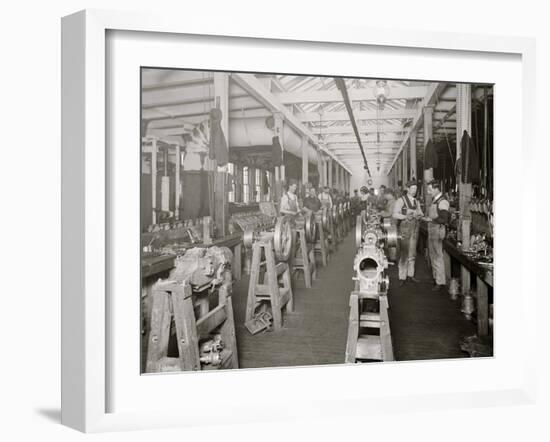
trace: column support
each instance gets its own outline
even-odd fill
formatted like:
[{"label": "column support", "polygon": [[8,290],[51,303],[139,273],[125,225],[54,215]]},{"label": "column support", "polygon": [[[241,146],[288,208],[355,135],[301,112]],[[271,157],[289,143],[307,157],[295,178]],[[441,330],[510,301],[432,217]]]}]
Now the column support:
[{"label": "column support", "polygon": [[418,179],[417,171],[416,148],[416,138],[417,132],[416,130],[411,133],[409,141],[410,157],[410,175],[411,179]]},{"label": "column support", "polygon": [[308,183],[309,179],[309,156],[308,158],[309,150],[309,145],[308,138],[303,135],[301,140],[302,160],[302,184],[305,188],[306,183]]},{"label": "column support", "polygon": [[180,168],[181,158],[181,146],[178,144],[176,144],[175,149],[176,149],[175,174],[175,211],[174,215],[176,220],[179,220],[180,216],[179,209],[180,205],[181,189]]},{"label": "column support", "polygon": [[426,148],[428,141],[432,140],[433,144],[433,106],[427,106],[423,108],[424,138],[424,167],[423,180],[424,198],[426,211],[431,202],[431,199],[427,192],[427,183],[433,179],[433,168],[427,169],[425,167],[425,163],[426,155],[425,157]]},{"label": "column support", "polygon": [[[456,139],[457,145],[457,161],[461,161],[461,143],[463,132],[466,131],[471,135],[471,86],[468,84],[457,84],[456,114],[457,120],[457,135]],[[471,183],[463,184],[461,175],[457,176],[459,196],[459,209],[461,217],[465,216],[469,216],[469,204],[472,194],[472,187]]]},{"label": "column support", "polygon": [[329,157],[328,162],[328,184],[329,188],[333,189],[333,162],[332,158]]},{"label": "column support", "polygon": [[153,138],[151,141],[151,150],[152,154],[151,165],[151,177],[152,183],[151,181],[152,195],[152,223],[153,225],[157,223],[156,201],[157,197],[156,193],[157,185],[157,181],[156,177],[157,173],[157,139]]}]

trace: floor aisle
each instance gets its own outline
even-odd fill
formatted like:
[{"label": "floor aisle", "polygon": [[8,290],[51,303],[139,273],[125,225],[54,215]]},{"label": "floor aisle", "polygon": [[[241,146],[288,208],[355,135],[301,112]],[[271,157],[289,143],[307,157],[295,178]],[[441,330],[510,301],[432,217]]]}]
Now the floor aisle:
[{"label": "floor aisle", "polygon": [[306,289],[301,275],[293,279],[294,305],[294,313],[283,315],[283,330],[279,332],[272,331],[252,336],[244,326],[244,321],[248,283],[248,276],[234,285],[234,311],[236,326],[240,368],[330,364],[343,363],[347,336],[348,308],[349,295],[352,288],[352,265],[354,253],[353,235],[349,234],[332,257],[327,267],[318,266],[318,275],[311,289]]},{"label": "floor aisle", "polygon": [[[355,253],[354,235],[350,233],[341,244],[326,268],[318,267],[318,277],[311,289],[306,289],[302,277],[293,280],[295,307],[294,312],[283,316],[284,328],[279,332],[267,332],[252,336],[244,326],[244,319],[249,278],[245,276],[235,284],[233,298],[240,368],[330,364],[343,363],[346,343],[349,311],[348,301],[353,285],[353,273],[352,266]],[[431,280],[424,258],[419,258],[417,265],[417,277],[425,282],[397,287],[397,266],[390,266],[390,320],[395,356],[397,360],[435,359],[466,357],[460,350],[458,344],[461,336],[475,334],[475,326],[463,317],[457,304],[449,299],[448,293],[431,293]]]}]

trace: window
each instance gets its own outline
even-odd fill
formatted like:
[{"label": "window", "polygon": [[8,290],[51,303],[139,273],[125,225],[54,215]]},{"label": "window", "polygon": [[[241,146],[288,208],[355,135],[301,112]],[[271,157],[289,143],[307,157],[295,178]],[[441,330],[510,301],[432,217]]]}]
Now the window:
[{"label": "window", "polygon": [[243,166],[243,197],[242,202],[246,204],[250,202],[249,175],[249,168],[245,166],[244,168]]},{"label": "window", "polygon": [[231,176],[230,185],[228,195],[228,201],[231,202],[235,202],[236,188],[235,183],[236,179],[235,172],[236,174],[235,165],[232,163],[228,163],[228,172]]},{"label": "window", "polygon": [[259,169],[255,169],[255,199],[256,203],[261,201],[262,189],[261,182],[262,184],[262,174],[263,172]]}]

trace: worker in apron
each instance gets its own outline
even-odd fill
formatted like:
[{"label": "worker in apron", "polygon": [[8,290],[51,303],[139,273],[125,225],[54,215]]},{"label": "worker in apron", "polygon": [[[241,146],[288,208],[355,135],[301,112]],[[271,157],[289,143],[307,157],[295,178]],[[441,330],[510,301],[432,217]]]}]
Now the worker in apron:
[{"label": "worker in apron", "polygon": [[280,210],[280,215],[290,215],[294,217],[301,212],[299,205],[298,198],[296,194],[297,186],[295,183],[289,185],[287,190],[281,199]]},{"label": "worker in apron", "polygon": [[449,208],[449,202],[444,197],[441,191],[441,184],[434,180],[429,183],[427,188],[428,192],[433,198],[428,210],[428,215],[425,219],[428,223],[428,250],[432,268],[432,272],[435,283],[432,291],[439,291],[445,288],[446,279],[443,252],[443,240],[446,234],[446,226],[449,222],[450,217]]},{"label": "worker in apron", "polygon": [[329,210],[332,208],[333,203],[332,198],[330,194],[329,187],[325,186],[322,191],[319,195],[319,199],[323,207]]},{"label": "worker in apron", "polygon": [[420,282],[415,276],[415,268],[417,249],[417,245],[419,230],[419,220],[424,216],[418,201],[415,197],[417,190],[417,183],[414,181],[409,181],[406,185],[404,193],[395,201],[393,212],[393,218],[397,221],[401,238],[401,247],[398,265],[399,280],[400,280],[399,286],[403,286],[408,281],[417,283]]}]

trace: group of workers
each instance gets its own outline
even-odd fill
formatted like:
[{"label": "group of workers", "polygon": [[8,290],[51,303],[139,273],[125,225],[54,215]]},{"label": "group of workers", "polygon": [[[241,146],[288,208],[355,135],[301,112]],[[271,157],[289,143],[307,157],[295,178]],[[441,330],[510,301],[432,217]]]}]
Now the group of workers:
[{"label": "group of workers", "polygon": [[333,205],[348,201],[349,197],[345,192],[335,189],[331,189],[327,186],[323,187],[318,195],[315,188],[310,185],[306,185],[305,196],[301,205],[297,195],[297,184],[291,183],[282,196],[279,210],[282,215],[295,215],[299,213],[303,210],[308,210],[316,213],[324,207],[330,209]]},{"label": "group of workers", "polygon": [[350,198],[346,193],[324,186],[318,194],[313,186],[306,186],[305,195],[301,206],[297,194],[297,184],[290,184],[281,199],[280,213],[284,215],[295,215],[304,210],[316,212],[325,207],[329,209],[335,204],[349,200],[353,218],[363,210],[375,210],[384,218],[390,218],[392,223],[397,226],[401,239],[400,255],[398,259],[398,269],[399,285],[402,286],[408,282],[417,283],[421,282],[415,277],[415,271],[418,235],[421,220],[426,221],[428,228],[428,250],[434,282],[433,290],[438,291],[445,288],[445,272],[443,256],[443,243],[450,220],[450,207],[448,199],[442,194],[440,182],[434,180],[428,183],[427,190],[431,200],[425,215],[417,198],[418,184],[415,180],[410,180],[396,195],[393,190],[382,185],[377,196],[373,188],[362,187],[359,192],[355,189],[354,196]]},{"label": "group of workers", "polygon": [[442,194],[440,182],[434,180],[428,183],[427,190],[431,200],[425,216],[417,198],[418,184],[415,180],[410,180],[396,195],[394,191],[382,185],[377,196],[373,188],[361,187],[359,195],[356,189],[350,203],[353,209],[357,213],[364,209],[374,209],[378,211],[381,217],[390,219],[393,224],[397,226],[401,239],[400,254],[398,258],[398,269],[399,285],[402,286],[408,282],[416,283],[420,282],[415,276],[415,271],[418,235],[421,220],[426,221],[428,228],[428,250],[434,282],[433,290],[438,291],[444,289],[446,283],[443,253],[443,242],[450,219],[450,207],[448,199]]}]

